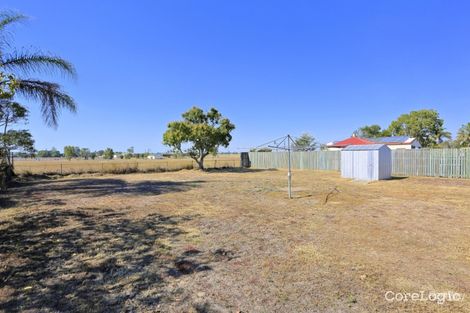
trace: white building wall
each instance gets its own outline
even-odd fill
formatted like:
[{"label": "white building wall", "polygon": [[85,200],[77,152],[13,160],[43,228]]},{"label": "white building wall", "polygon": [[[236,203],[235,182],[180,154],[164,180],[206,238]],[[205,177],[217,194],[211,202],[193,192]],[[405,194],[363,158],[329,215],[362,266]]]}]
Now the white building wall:
[{"label": "white building wall", "polygon": [[419,143],[416,143],[416,145],[412,144],[406,144],[392,145],[388,145],[389,148],[393,150],[400,149],[417,149],[421,148],[421,147]]},{"label": "white building wall", "polygon": [[327,147],[327,150],[330,151],[337,151],[342,150],[342,148],[334,147]]},{"label": "white building wall", "polygon": [[354,178],[353,165],[353,152],[351,151],[342,151],[341,154],[341,176],[345,178]]}]

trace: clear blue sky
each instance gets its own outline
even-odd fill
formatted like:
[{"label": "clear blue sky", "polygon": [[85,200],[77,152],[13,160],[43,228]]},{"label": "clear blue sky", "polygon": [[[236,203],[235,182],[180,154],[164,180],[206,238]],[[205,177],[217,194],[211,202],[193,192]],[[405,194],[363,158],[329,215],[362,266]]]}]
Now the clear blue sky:
[{"label": "clear blue sky", "polygon": [[229,150],[237,151],[289,133],[296,135],[309,131],[321,142],[342,139],[362,125],[376,123],[385,126],[399,115],[416,109],[431,108],[439,111],[448,130],[455,134],[460,125],[470,121],[470,2],[466,1],[211,1],[98,1],[2,0],[2,8],[18,11],[32,17],[29,22],[15,29],[15,46],[34,47],[57,54],[74,62],[79,74],[78,82],[63,81],[66,88],[77,100],[80,109],[76,115],[63,112],[58,130],[47,128],[41,120],[37,104],[30,103],[31,115],[29,125],[35,137],[38,149],[56,147],[61,149],[68,144],[95,149],[110,147],[121,151],[133,145],[137,151],[164,151],[162,136],[168,122],[179,118],[182,112],[194,105],[207,109],[214,106],[237,125]]}]

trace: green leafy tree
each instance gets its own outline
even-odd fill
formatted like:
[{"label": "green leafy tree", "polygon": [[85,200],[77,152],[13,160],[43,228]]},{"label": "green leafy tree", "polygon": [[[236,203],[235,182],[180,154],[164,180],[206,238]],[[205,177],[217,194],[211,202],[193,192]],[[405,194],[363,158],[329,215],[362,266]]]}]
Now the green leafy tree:
[{"label": "green leafy tree", "polygon": [[43,150],[39,150],[37,153],[37,156],[43,158],[51,157],[56,158],[58,158],[62,156],[60,152],[54,147],[52,147],[51,150],[46,150],[48,149]]},{"label": "green leafy tree", "polygon": [[106,159],[113,159],[114,155],[114,153],[113,149],[109,148],[106,148],[103,153],[103,158]]},{"label": "green leafy tree", "polygon": [[9,99],[0,99],[0,125],[3,129],[3,133],[5,133],[11,125],[27,119],[28,115],[28,111],[25,107],[20,104]]},{"label": "green leafy tree", "polygon": [[457,142],[458,146],[463,147],[470,147],[470,121],[468,124],[462,125],[458,131],[457,136],[455,141]]},{"label": "green leafy tree", "polygon": [[64,149],[64,153],[63,153],[65,158],[69,160],[70,160],[75,157],[78,157],[78,155],[76,147],[72,146],[65,146]]},{"label": "green leafy tree", "polygon": [[[182,114],[183,120],[170,122],[167,130],[163,136],[163,143],[171,147],[176,151],[180,153],[187,153],[191,158],[195,160],[201,170],[204,170],[204,160],[207,155],[217,153],[220,146],[227,148],[232,138],[231,133],[236,127],[231,123],[229,119],[225,118],[213,107],[206,113],[200,108],[194,107]],[[183,147],[184,145],[189,145],[185,150]]]},{"label": "green leafy tree", "polygon": [[457,141],[453,140],[446,140],[436,146],[433,147],[437,148],[459,148]]},{"label": "green leafy tree", "polygon": [[48,150],[39,150],[39,152],[38,150],[36,154],[37,156],[37,157],[41,158],[45,158],[50,157],[50,151]]},{"label": "green leafy tree", "polygon": [[31,134],[28,130],[8,130],[6,133],[2,134],[1,140],[3,145],[6,149],[6,151],[21,150],[25,152],[32,153],[34,152],[34,141]]},{"label": "green leafy tree", "polygon": [[79,153],[80,157],[86,160],[90,157],[91,153],[89,149],[87,148],[81,148]]},{"label": "green leafy tree", "polygon": [[390,136],[391,135],[389,131],[387,129],[383,130],[382,129],[380,125],[374,124],[372,125],[367,125],[360,128],[354,133],[356,133],[358,137],[369,138],[373,138]]},{"label": "green leafy tree", "polygon": [[451,137],[450,133],[445,130],[444,126],[444,121],[440,117],[437,111],[433,110],[420,110],[418,111],[413,111],[407,114],[403,114],[390,124],[388,130],[392,136],[405,135],[417,138],[423,147],[432,147],[442,143],[443,139],[446,138],[450,139]]},{"label": "green leafy tree", "polygon": [[314,137],[310,134],[308,133],[304,133],[294,141],[295,146],[295,150],[312,151],[316,149],[317,144]]},{"label": "green leafy tree", "polygon": [[61,157],[61,155],[60,151],[58,151],[55,147],[51,147],[53,148],[50,151],[50,157],[56,158]]},{"label": "green leafy tree", "polygon": [[28,152],[32,152],[34,149],[34,141],[31,134],[26,130],[11,130],[7,129],[12,125],[22,121],[27,121],[28,113],[27,109],[18,103],[7,99],[0,99],[0,126],[2,130],[0,137],[1,150],[2,158],[5,168],[9,168],[8,171],[12,172],[12,166],[10,158],[10,152],[14,150],[20,150]]},{"label": "green leafy tree", "polygon": [[129,147],[131,148],[128,148],[126,153],[125,156],[126,159],[132,159],[130,158],[134,157],[134,147]]}]

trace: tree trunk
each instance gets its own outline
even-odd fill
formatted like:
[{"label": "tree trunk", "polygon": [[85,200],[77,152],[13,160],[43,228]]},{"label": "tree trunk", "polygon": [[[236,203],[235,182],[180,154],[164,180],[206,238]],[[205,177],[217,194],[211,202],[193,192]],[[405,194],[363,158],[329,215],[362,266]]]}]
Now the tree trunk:
[{"label": "tree trunk", "polygon": [[12,179],[13,175],[14,175],[12,166],[11,166],[8,154],[8,150],[0,149],[0,155],[1,153],[0,160],[0,189],[4,192],[7,188]]},{"label": "tree trunk", "polygon": [[209,154],[203,150],[199,150],[199,153],[197,154],[190,155],[191,158],[197,163],[199,171],[200,170],[205,171],[204,162],[205,157]]},{"label": "tree trunk", "polygon": [[199,169],[200,170],[204,171],[205,170],[204,165],[204,159],[207,155],[208,154],[203,151],[205,150],[200,149],[199,152],[199,156],[194,157],[194,159],[198,165]]},{"label": "tree trunk", "polygon": [[204,171],[205,170],[203,162],[204,162],[204,158],[199,158],[201,159],[196,159],[196,163],[198,164],[199,171],[200,170]]},{"label": "tree trunk", "polygon": [[206,154],[202,151],[200,151],[199,157],[195,157],[193,158],[196,162],[198,165],[198,169],[203,171],[205,170],[204,163],[204,158],[205,158],[207,154]]}]

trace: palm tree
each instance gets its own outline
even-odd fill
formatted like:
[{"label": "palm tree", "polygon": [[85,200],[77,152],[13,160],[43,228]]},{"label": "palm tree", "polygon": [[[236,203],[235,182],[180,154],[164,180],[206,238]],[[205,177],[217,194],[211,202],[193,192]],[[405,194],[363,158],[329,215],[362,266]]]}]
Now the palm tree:
[{"label": "palm tree", "polygon": [[470,147],[470,121],[469,123],[462,125],[458,132],[456,140],[459,146],[462,147]]},{"label": "palm tree", "polygon": [[450,132],[445,130],[445,128],[441,126],[436,129],[435,130],[433,135],[432,133],[433,142],[434,140],[435,145],[442,144],[440,143],[444,142],[444,139],[449,139],[449,141],[452,137]]},{"label": "palm tree", "polygon": [[20,23],[28,18],[24,15],[6,12],[7,13],[0,13],[0,89],[6,89],[8,86],[13,85],[15,94],[17,94],[40,103],[41,107],[42,116],[46,124],[53,127],[57,127],[58,123],[58,117],[61,109],[66,109],[72,112],[76,112],[76,104],[72,97],[62,90],[60,85],[54,82],[46,81],[39,78],[29,77],[33,74],[64,74],[72,78],[76,77],[76,71],[71,63],[59,57],[39,52],[33,52],[25,50],[6,52],[6,48],[10,48],[9,37],[5,29],[13,24]]}]

